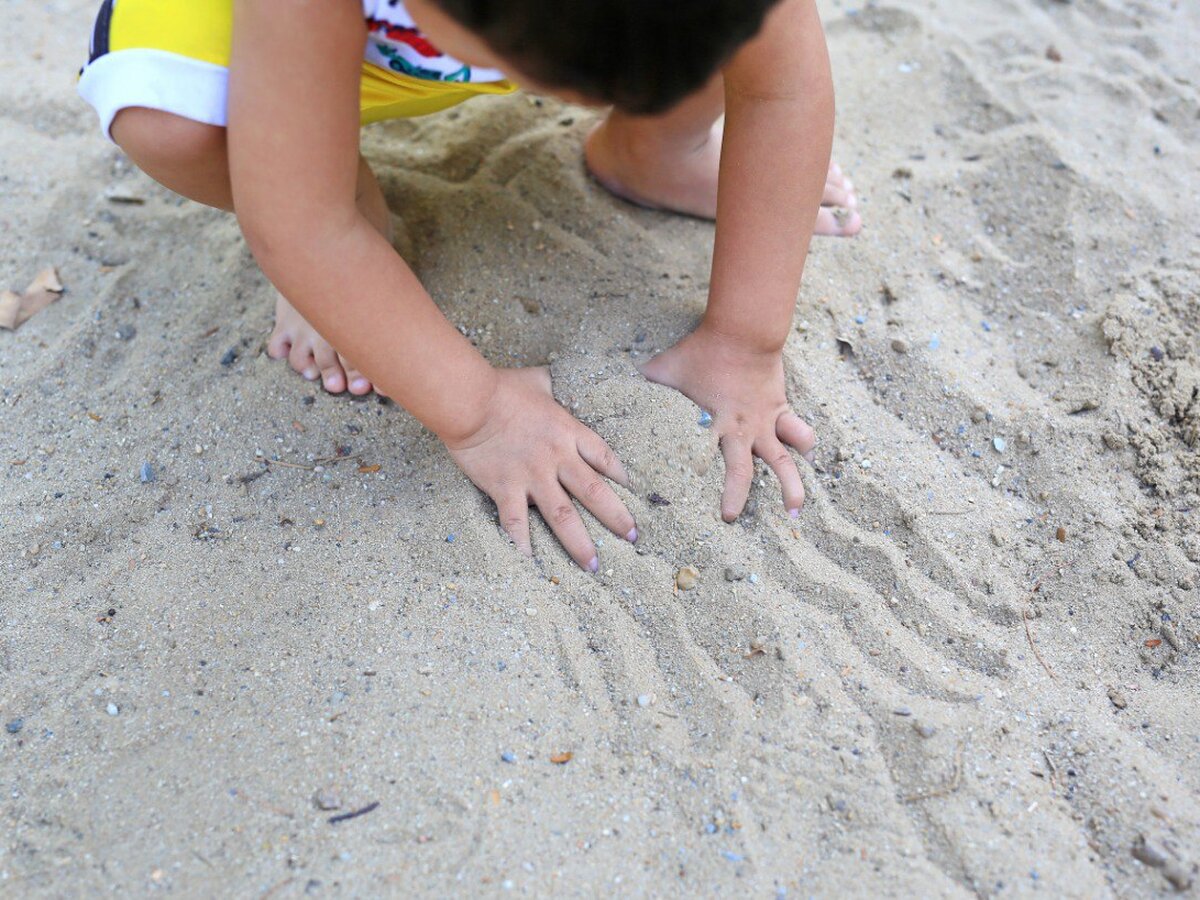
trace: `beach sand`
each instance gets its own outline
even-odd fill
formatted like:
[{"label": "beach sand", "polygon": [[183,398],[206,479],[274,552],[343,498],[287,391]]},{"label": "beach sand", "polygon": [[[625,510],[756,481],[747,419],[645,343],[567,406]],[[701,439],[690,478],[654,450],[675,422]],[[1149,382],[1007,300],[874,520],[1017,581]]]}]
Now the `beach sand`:
[{"label": "beach sand", "polygon": [[[867,228],[858,239],[816,241],[786,354],[792,399],[821,439],[801,519],[786,520],[773,477],[763,469],[748,514],[729,527],[716,516],[723,468],[691,402],[638,376],[635,366],[686,333],[704,309],[712,226],[629,207],[586,178],[577,148],[596,114],[521,95],[365,130],[364,147],[404,228],[411,262],[451,319],[498,365],[552,363],[558,399],[614,445],[637,481],[626,497],[644,535],[636,547],[605,537],[599,577],[577,571],[539,523],[529,564],[498,531],[493,510],[428,434],[394,405],[328,396],[264,354],[273,296],[230,217],[180,200],[129,168],[73,91],[94,11],[92,2],[8,0],[0,43],[0,287],[20,289],[44,266],[58,267],[64,297],[15,332],[0,332],[0,725],[0,895],[174,894],[181,896],[965,896],[1156,897],[1187,887],[1200,863],[1200,311],[1199,10],[1191,3],[903,0],[854,10],[823,2],[841,107],[835,155],[857,184]],[[694,590],[675,590],[683,566],[701,573]]]}]

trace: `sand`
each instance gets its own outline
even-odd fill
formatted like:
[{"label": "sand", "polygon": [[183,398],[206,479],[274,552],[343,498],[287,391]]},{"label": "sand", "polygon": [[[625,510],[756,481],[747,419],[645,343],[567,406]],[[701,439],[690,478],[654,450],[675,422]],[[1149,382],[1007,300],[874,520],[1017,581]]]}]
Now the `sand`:
[{"label": "sand", "polygon": [[[716,519],[722,467],[691,403],[638,377],[634,365],[684,335],[703,309],[712,226],[636,209],[608,196],[582,174],[577,145],[595,114],[521,95],[365,131],[364,147],[405,227],[413,265],[452,318],[496,364],[552,363],[558,397],[613,444],[637,479],[627,498],[645,536],[636,548],[606,538],[598,578],[576,571],[539,524],[534,565],[521,560],[437,442],[395,406],[326,396],[263,354],[273,296],[230,218],[177,199],[128,167],[72,90],[93,13],[92,2],[8,0],[0,43],[0,288],[20,289],[51,264],[67,286],[62,299],[0,342],[0,724],[0,779],[0,895],[175,894],[181,896],[959,896],[1154,897],[1187,887],[1200,860],[1200,520],[1199,93],[1200,14],[1193,3],[904,0],[852,10],[824,2],[841,107],[836,154],[861,191],[867,229],[857,240],[816,243],[786,353],[792,397],[821,437],[802,518],[787,522],[765,469],[748,515],[731,527]],[[693,591],[673,590],[682,566],[701,573]]]}]

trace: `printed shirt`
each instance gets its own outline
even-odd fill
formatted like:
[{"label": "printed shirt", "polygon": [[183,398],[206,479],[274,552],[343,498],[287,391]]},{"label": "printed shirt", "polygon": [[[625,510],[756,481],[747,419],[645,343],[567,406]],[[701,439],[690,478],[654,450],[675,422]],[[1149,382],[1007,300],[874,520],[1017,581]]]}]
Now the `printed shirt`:
[{"label": "printed shirt", "polygon": [[369,31],[365,59],[375,65],[411,77],[433,81],[453,83],[486,83],[503,81],[505,76],[497,70],[472,67],[442,53],[421,34],[401,0],[363,0],[364,14]]}]

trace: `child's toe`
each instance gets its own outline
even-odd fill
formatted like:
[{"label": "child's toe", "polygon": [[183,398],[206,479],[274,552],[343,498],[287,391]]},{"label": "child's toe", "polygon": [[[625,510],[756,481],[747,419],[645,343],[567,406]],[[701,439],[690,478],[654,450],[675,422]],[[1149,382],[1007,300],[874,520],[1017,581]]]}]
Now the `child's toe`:
[{"label": "child's toe", "polygon": [[371,392],[373,388],[370,380],[352,366],[343,358],[339,357],[342,366],[344,370],[349,392],[356,396],[363,396]]},{"label": "child's toe", "polygon": [[316,380],[320,373],[312,354],[311,348],[301,344],[293,344],[290,349],[287,358],[290,367],[309,381]]},{"label": "child's toe", "polygon": [[321,374],[321,379],[324,387],[329,393],[336,394],[344,392],[347,387],[346,375],[339,358],[335,351],[326,343],[314,348],[314,357]]}]

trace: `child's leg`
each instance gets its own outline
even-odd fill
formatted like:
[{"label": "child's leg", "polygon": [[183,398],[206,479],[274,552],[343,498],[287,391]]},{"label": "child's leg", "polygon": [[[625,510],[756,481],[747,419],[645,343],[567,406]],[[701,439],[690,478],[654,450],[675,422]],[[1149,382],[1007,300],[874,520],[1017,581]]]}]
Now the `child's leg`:
[{"label": "child's leg", "polygon": [[[634,203],[710,219],[716,216],[717,183],[723,127],[724,83],[719,74],[702,90],[660,117],[633,116],[613,110],[589,136],[585,150],[587,166],[595,178],[610,191]],[[819,235],[854,236],[862,227],[853,186],[835,163],[831,165],[816,229]],[[846,210],[842,215],[835,208]]]},{"label": "child's leg", "polygon": [[[155,180],[179,194],[213,207],[232,212],[233,205],[226,148],[225,128],[197,122],[161,111],[135,107],[122,110],[113,121],[110,134],[132,161]],[[321,377],[324,387],[333,394],[348,390],[359,395],[371,392],[371,383],[351,366],[280,296],[277,301],[275,327],[268,343],[268,354],[277,359],[287,357],[292,368],[311,381]],[[366,161],[360,158],[357,201],[360,210],[376,229],[391,240],[391,219],[384,197]]]}]

